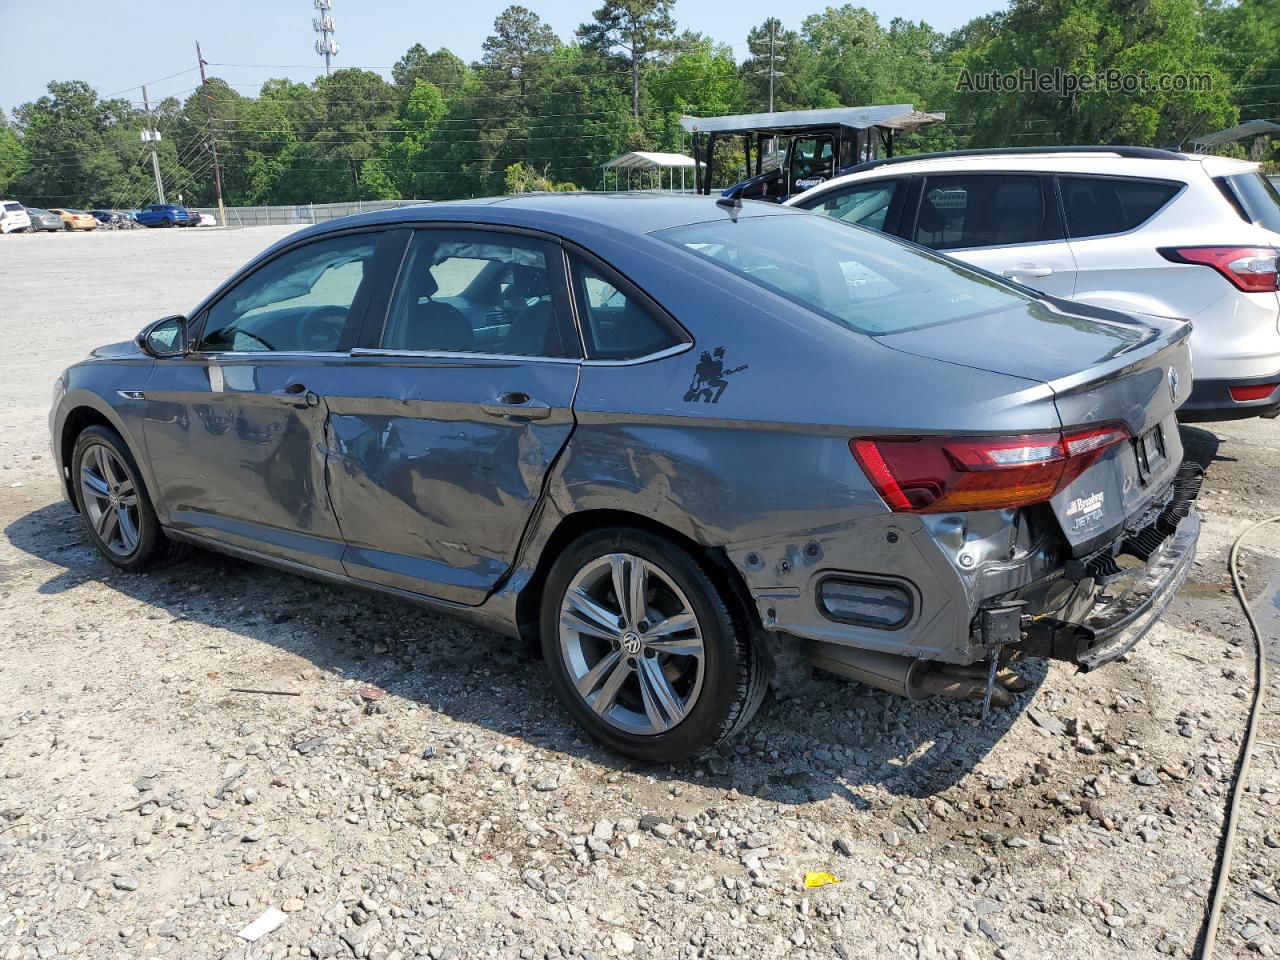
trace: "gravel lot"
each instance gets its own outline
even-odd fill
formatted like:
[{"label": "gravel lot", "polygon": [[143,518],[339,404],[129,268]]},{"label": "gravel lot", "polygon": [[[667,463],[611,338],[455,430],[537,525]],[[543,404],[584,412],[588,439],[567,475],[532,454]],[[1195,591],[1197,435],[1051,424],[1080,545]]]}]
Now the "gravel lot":
[{"label": "gravel lot", "polygon": [[[61,957],[655,958],[733,957],[1082,958],[1195,954],[1253,679],[1252,644],[1226,578],[1226,548],[1251,520],[1280,512],[1280,420],[1184,430],[1190,451],[1209,466],[1200,561],[1172,611],[1129,659],[1089,676],[1059,666],[1022,668],[1032,688],[984,724],[967,703],[909,703],[845,682],[817,678],[803,696],[767,703],[743,740],[696,764],[656,769],[630,767],[583,740],[554,702],[540,665],[499,637],[389,600],[349,593],[206,554],[148,577],[117,574],[88,545],[52,474],[45,423],[52,379],[95,344],[129,338],[149,319],[186,310],[234,268],[287,228],[0,237],[0,320],[8,343],[0,379],[0,932],[0,960]],[[1243,818],[1219,951],[1225,957],[1280,952],[1280,691],[1274,681]],[[1246,553],[1249,582],[1274,636],[1280,625],[1280,532],[1271,528]],[[285,922],[251,944],[236,933],[273,908]],[[841,882],[806,890],[808,871],[831,871]],[[233,693],[244,687],[291,692],[294,696]]]}]

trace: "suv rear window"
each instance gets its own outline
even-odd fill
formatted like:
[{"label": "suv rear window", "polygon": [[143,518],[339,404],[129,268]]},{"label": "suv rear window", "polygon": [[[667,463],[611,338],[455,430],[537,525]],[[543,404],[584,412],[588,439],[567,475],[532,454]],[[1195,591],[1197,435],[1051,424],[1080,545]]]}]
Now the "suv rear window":
[{"label": "suv rear window", "polygon": [[950,322],[1023,304],[1028,298],[991,277],[974,272],[958,263],[882,235],[821,216],[780,214],[717,220],[658,231],[655,236],[854,331],[871,335],[891,334]]},{"label": "suv rear window", "polygon": [[1179,183],[1125,178],[1060,176],[1059,181],[1065,210],[1068,237],[1075,239],[1121,233],[1135,229],[1150,219],[1181,190]]},{"label": "suv rear window", "polygon": [[920,203],[913,239],[918,243],[939,250],[984,247],[1061,240],[1063,236],[1052,191],[1044,188],[1051,182],[1036,175],[1007,174],[961,174],[957,175],[929,175]]},{"label": "suv rear window", "polygon": [[1276,233],[1280,233],[1280,191],[1259,172],[1228,176],[1224,178],[1239,201],[1250,221]]}]

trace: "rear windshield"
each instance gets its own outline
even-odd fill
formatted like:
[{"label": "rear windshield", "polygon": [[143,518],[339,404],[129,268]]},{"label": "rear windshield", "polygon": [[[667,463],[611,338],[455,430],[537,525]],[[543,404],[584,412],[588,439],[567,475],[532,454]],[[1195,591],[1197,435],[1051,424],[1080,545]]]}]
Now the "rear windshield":
[{"label": "rear windshield", "polygon": [[660,238],[857,332],[873,335],[890,334],[956,321],[1022,304],[1031,299],[998,280],[976,273],[960,264],[871,231],[817,215],[801,216],[776,215],[713,221],[667,229],[655,234]]},{"label": "rear windshield", "polygon": [[1276,233],[1280,233],[1280,192],[1259,172],[1239,174],[1225,178],[1252,222]]},{"label": "rear windshield", "polygon": [[24,208],[18,202],[7,202],[3,204],[3,209],[7,211],[19,211]]}]

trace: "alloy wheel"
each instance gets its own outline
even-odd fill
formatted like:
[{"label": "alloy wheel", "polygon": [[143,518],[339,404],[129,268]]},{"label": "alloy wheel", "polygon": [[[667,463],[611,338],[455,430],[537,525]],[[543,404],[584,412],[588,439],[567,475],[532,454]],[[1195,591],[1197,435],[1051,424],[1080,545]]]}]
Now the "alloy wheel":
[{"label": "alloy wheel", "polygon": [[117,454],[103,443],[95,443],[86,448],[81,460],[80,490],[83,508],[90,523],[104,545],[114,554],[121,557],[130,556],[137,548],[140,541],[138,496],[134,481]]},{"label": "alloy wheel", "polygon": [[561,601],[559,616],[559,647],[572,684],[587,706],[607,724],[631,734],[652,735],[666,732],[686,718],[694,706],[702,689],[705,650],[701,628],[688,598],[670,576],[654,563],[629,553],[612,553],[591,560],[573,577]]}]

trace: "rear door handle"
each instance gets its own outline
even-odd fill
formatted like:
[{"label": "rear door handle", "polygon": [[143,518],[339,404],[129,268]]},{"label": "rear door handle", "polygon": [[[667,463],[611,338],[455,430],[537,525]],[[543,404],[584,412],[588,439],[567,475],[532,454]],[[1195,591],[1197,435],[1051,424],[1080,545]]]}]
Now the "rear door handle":
[{"label": "rear door handle", "polygon": [[1053,272],[1052,267],[1046,267],[1029,264],[1021,264],[1003,271],[1003,276],[1007,278],[1026,277],[1031,277],[1038,278],[1050,276]]},{"label": "rear door handle", "polygon": [[301,408],[318,406],[320,399],[314,391],[307,390],[305,384],[294,382],[281,389],[270,393],[271,397],[289,405]]},{"label": "rear door handle", "polygon": [[492,401],[483,402],[480,407],[486,414],[495,417],[526,419],[544,419],[550,417],[551,409],[549,405],[533,399],[523,392],[507,392]]}]

